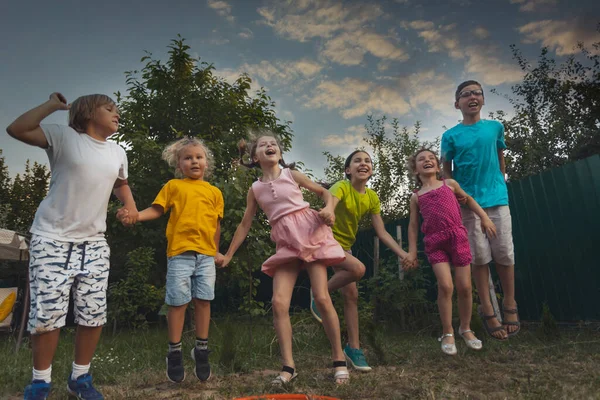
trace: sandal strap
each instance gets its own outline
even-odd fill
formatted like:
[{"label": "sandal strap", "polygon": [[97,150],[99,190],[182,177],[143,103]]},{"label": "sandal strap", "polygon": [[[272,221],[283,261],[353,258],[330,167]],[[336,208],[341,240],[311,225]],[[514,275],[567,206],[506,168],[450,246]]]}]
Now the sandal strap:
[{"label": "sandal strap", "polygon": [[469,330],[461,331],[459,328],[459,335],[461,335],[461,336],[467,333],[474,333],[472,334],[476,333],[474,331],[470,329]]},{"label": "sandal strap", "polygon": [[347,362],[345,361],[333,361],[333,368],[343,367],[347,367]]},{"label": "sandal strap", "polygon": [[504,321],[503,324],[506,325],[516,326],[520,326],[520,321]]},{"label": "sandal strap", "polygon": [[518,313],[518,309],[516,308],[512,309],[503,309],[503,312],[511,314],[516,314]]},{"label": "sandal strap", "polygon": [[440,341],[441,342],[444,338],[449,337],[454,337],[454,334],[450,333],[447,333],[443,334],[440,338],[439,336],[438,341]]},{"label": "sandal strap", "polygon": [[283,366],[282,368],[282,372],[286,372],[293,376],[295,372],[295,369],[291,367],[287,366]]}]

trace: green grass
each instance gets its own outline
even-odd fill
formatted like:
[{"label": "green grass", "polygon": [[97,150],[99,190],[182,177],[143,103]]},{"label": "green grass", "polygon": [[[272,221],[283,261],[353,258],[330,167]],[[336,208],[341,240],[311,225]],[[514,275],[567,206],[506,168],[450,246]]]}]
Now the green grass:
[{"label": "green grass", "polygon": [[[368,360],[375,370],[370,373],[352,372],[350,385],[338,387],[333,383],[329,346],[322,328],[307,312],[293,316],[295,362],[299,376],[292,386],[282,390],[297,393],[328,395],[342,399],[540,399],[560,399],[565,398],[600,399],[600,333],[590,328],[564,329],[555,335],[543,334],[538,328],[524,329],[518,336],[505,343],[493,341],[478,330],[479,337],[484,340],[484,349],[480,352],[469,351],[461,340],[456,342],[460,353],[455,357],[443,355],[436,340],[437,326],[422,332],[402,332],[389,325],[363,323],[362,339]],[[243,396],[278,392],[268,384],[280,368],[278,348],[270,318],[254,319],[252,325],[247,317],[214,320],[211,326],[210,347],[213,351],[210,358],[214,376],[208,383],[200,383],[193,375],[193,367],[189,352],[194,342],[194,331],[186,331],[184,337],[186,380],[180,385],[171,384],[165,378],[166,327],[158,327],[143,331],[126,331],[113,335],[106,331],[101,340],[91,368],[95,381],[108,399],[230,399]],[[31,354],[27,341],[17,354],[14,354],[14,337],[5,335],[0,345],[3,362],[0,367],[0,398],[22,399],[22,390],[31,378]],[[65,384],[71,367],[74,336],[74,329],[66,329],[63,333],[53,366],[53,391],[50,399],[67,399]]]}]

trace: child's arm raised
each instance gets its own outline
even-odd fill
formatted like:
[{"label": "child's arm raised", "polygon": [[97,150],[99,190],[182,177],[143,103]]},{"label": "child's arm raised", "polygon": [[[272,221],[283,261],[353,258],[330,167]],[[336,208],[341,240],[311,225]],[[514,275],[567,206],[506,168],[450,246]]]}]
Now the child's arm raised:
[{"label": "child's arm raised", "polygon": [[408,233],[409,249],[408,255],[405,260],[404,267],[407,268],[412,268],[416,267],[417,263],[417,242],[419,225],[418,222],[418,199],[417,194],[413,193],[410,200],[410,217]]},{"label": "child's arm raised", "polygon": [[408,253],[404,251],[401,247],[391,235],[386,231],[384,223],[382,218],[380,214],[371,214],[372,224],[374,228],[377,235],[384,244],[389,248],[398,256],[404,260],[408,257]]},{"label": "child's arm raised", "polygon": [[495,225],[488,216],[485,212],[475,200],[465,192],[455,180],[451,179],[447,179],[446,182],[448,185],[454,189],[454,192],[457,197],[462,197],[466,198],[466,205],[481,218],[481,226],[482,230],[488,237],[492,238],[496,237],[496,229]]},{"label": "child's arm raised", "polygon": [[300,172],[295,170],[290,170],[295,181],[301,186],[311,191],[319,196],[325,203],[325,207],[319,211],[319,216],[327,225],[332,226],[335,221],[335,206],[337,205],[338,199],[331,195],[329,191],[322,186],[314,182]]},{"label": "child's arm raised", "polygon": [[40,124],[42,120],[54,112],[60,110],[68,110],[70,106],[63,95],[59,93],[51,93],[49,100],[39,106],[32,109],[23,114],[7,127],[6,131],[9,135],[18,140],[27,144],[44,148],[48,148],[48,142]]},{"label": "child's arm raised", "polygon": [[232,241],[226,254],[221,259],[220,255],[218,258],[221,267],[226,267],[237,250],[244,241],[247,236],[252,224],[253,219],[256,213],[258,206],[257,202],[254,196],[252,188],[250,188],[248,192],[246,209],[242,220],[235,231]]}]

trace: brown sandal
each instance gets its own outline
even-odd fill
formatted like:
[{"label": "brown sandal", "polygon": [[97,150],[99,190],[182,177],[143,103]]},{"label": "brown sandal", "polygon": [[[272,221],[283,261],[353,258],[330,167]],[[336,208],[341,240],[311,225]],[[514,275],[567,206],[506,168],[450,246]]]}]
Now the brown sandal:
[{"label": "brown sandal", "polygon": [[521,328],[520,319],[518,314],[518,310],[519,309],[516,308],[512,309],[503,309],[503,313],[506,314],[506,313],[511,314],[516,314],[517,316],[517,321],[506,321],[505,317],[502,325],[506,325],[515,326],[518,328],[516,330],[512,332],[508,332],[508,330],[507,329],[507,333],[509,337],[514,336],[519,333]]},{"label": "brown sandal", "polygon": [[504,341],[508,340],[508,336],[504,338],[500,338],[492,334],[499,331],[503,331],[509,334],[503,326],[495,327],[493,328],[489,326],[488,321],[493,318],[497,318],[495,313],[491,315],[484,315],[484,314],[480,305],[477,311],[482,320],[484,328],[489,336],[496,340],[500,341]]}]

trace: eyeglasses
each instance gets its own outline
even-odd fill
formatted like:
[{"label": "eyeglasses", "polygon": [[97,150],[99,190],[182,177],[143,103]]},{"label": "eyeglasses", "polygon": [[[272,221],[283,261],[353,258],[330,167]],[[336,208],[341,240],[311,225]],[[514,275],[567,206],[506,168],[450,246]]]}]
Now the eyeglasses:
[{"label": "eyeglasses", "polygon": [[459,92],[461,93],[457,96],[460,98],[467,98],[471,96],[471,95],[478,96],[483,96],[483,90],[479,89],[475,90],[467,91]]}]

